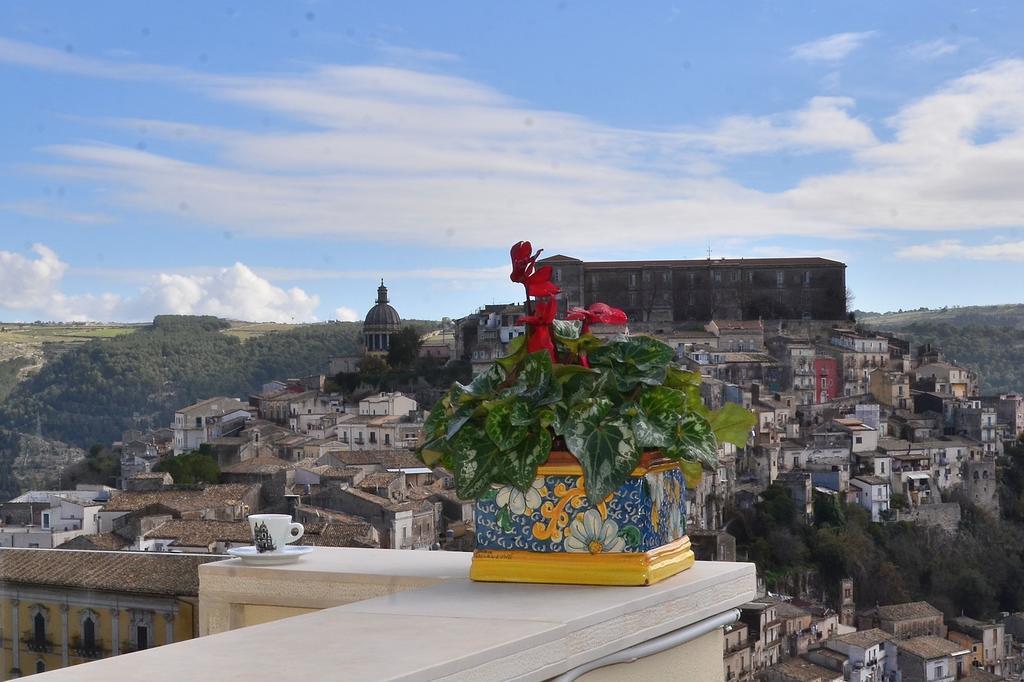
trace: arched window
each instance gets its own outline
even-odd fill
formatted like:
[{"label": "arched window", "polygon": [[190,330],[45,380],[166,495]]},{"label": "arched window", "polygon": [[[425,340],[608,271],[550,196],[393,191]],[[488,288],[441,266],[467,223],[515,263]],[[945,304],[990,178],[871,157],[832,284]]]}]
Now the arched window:
[{"label": "arched window", "polygon": [[36,663],[36,668],[35,673],[42,673],[46,671],[46,667],[44,661],[40,659]]},{"label": "arched window", "polygon": [[37,645],[41,645],[45,644],[46,638],[46,622],[45,617],[41,611],[40,611],[35,614],[33,621],[34,623],[34,643]]},{"label": "arched window", "polygon": [[91,616],[87,616],[82,622],[82,637],[83,647],[88,650],[92,650],[95,649],[95,622]]}]

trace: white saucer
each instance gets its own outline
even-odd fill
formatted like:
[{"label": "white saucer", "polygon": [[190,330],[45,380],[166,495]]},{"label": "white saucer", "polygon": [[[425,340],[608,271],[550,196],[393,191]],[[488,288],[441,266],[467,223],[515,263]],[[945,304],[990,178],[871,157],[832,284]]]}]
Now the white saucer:
[{"label": "white saucer", "polygon": [[244,546],[227,549],[227,554],[241,559],[243,563],[255,565],[277,565],[293,563],[298,561],[300,557],[312,551],[315,547],[309,546],[286,546],[280,550],[269,552],[259,553],[254,546]]}]

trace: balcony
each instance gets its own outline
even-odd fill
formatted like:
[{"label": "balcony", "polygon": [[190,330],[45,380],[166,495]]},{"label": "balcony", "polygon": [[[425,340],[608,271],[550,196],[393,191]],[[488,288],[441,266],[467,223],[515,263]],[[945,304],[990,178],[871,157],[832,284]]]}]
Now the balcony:
[{"label": "balcony", "polygon": [[22,637],[22,642],[27,650],[39,653],[50,653],[53,649],[53,643],[47,639],[36,637],[32,631],[26,631]]},{"label": "balcony", "polygon": [[[69,647],[71,655],[82,658],[93,659],[98,659],[103,657],[104,653],[103,642],[98,639],[91,644],[84,644],[76,639],[72,639]],[[127,652],[127,649],[122,648],[122,652]]]},{"label": "balcony", "polygon": [[755,597],[754,565],[722,562],[697,562],[692,569],[650,587],[602,587],[481,583],[468,581],[469,553],[333,548],[318,548],[296,564],[273,567],[249,567],[234,559],[205,565],[200,568],[199,638],[48,673],[53,681],[104,682],[114,679],[217,681],[229,678],[257,682],[286,679],[437,680],[663,679],[670,673],[685,679],[722,680],[723,626],[738,618],[736,607]]}]

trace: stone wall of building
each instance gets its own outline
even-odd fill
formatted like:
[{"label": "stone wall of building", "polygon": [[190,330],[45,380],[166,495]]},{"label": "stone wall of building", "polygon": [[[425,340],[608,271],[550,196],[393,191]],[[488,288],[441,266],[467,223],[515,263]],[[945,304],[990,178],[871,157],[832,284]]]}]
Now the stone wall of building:
[{"label": "stone wall of building", "polygon": [[899,511],[897,520],[917,523],[930,526],[938,526],[948,532],[953,533],[957,531],[961,517],[961,508],[957,502],[944,503],[923,504],[910,511]]},{"label": "stone wall of building", "polygon": [[654,261],[585,262],[566,256],[555,256],[541,261],[554,267],[553,279],[562,289],[561,308],[590,304],[600,301],[625,310],[632,321],[643,322],[657,321],[674,322],[719,319],[785,319],[838,320],[846,318],[845,264],[820,258],[766,259],[721,259]]}]

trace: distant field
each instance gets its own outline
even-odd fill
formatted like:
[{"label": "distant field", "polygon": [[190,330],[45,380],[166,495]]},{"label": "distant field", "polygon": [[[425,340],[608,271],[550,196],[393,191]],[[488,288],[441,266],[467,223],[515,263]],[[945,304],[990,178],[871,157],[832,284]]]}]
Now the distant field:
[{"label": "distant field", "polygon": [[882,314],[862,313],[856,317],[859,322],[871,328],[896,331],[914,324],[927,324],[940,323],[958,325],[983,325],[1024,329],[1024,304],[1006,304],[1008,305],[970,306],[937,309],[924,309]]},{"label": "distant field", "polygon": [[285,331],[299,327],[304,325],[281,323],[261,323],[239,322],[231,322],[231,327],[223,332],[228,335],[234,336],[244,341],[249,338],[260,336],[274,332]]},{"label": "distant field", "polygon": [[0,323],[0,344],[36,345],[49,342],[56,343],[80,343],[96,338],[110,338],[135,332],[141,325],[92,325],[86,324],[44,325],[13,323]]}]

